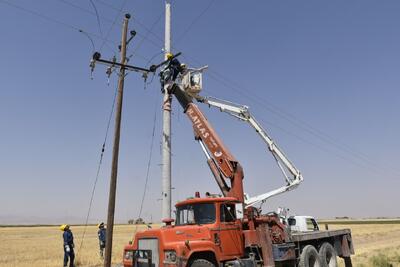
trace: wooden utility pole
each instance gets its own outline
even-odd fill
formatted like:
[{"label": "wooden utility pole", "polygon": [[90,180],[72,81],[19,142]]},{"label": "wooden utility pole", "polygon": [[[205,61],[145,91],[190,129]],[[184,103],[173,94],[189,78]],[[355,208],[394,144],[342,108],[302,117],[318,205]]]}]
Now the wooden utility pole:
[{"label": "wooden utility pole", "polygon": [[[123,96],[123,92],[125,73],[125,67],[121,66],[119,71],[118,90],[117,100],[116,104],[115,123],[114,140],[112,160],[112,165],[110,183],[108,210],[107,220],[106,241],[104,267],[111,267],[112,257],[112,244],[114,221],[116,190],[117,181],[118,163],[119,148],[120,136],[121,120],[122,110]],[[128,22],[130,18],[130,14],[126,14],[124,20],[123,24],[121,45],[120,62],[122,65],[126,64],[126,54],[127,36]]]}]

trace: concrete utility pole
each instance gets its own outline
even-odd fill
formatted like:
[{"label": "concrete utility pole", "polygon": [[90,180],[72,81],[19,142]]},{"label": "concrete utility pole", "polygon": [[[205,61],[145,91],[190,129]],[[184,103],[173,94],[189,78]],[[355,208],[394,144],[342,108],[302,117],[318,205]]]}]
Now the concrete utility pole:
[{"label": "concrete utility pole", "polygon": [[[165,90],[163,98],[163,122],[162,145],[162,219],[171,218],[171,108],[172,96]],[[166,55],[171,52],[171,5],[169,0],[166,0],[165,13],[165,59],[167,59]]]},{"label": "concrete utility pole", "polygon": [[[106,243],[105,254],[104,267],[111,267],[112,257],[112,244],[114,221],[116,190],[117,181],[118,163],[119,148],[120,136],[121,120],[122,110],[123,96],[123,92],[125,73],[125,67],[121,66],[119,71],[118,90],[115,118],[115,123],[114,140],[112,160],[112,166],[110,182],[109,202],[108,206],[107,227],[106,233],[107,239]],[[120,62],[122,64],[126,64],[126,54],[127,36],[128,22],[130,18],[130,14],[126,14],[124,20],[123,24],[121,45]]]}]

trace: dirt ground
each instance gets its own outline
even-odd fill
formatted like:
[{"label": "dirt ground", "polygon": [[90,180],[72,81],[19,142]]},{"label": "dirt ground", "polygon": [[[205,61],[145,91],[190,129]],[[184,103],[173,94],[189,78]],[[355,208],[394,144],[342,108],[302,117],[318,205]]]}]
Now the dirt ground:
[{"label": "dirt ground", "polygon": [[[62,233],[57,226],[48,226],[46,227],[0,227],[0,267],[51,267],[62,266],[63,255],[62,240]],[[353,258],[353,265],[357,267],[387,267],[386,263],[392,264],[393,267],[400,267],[400,224],[357,224],[345,225],[331,224],[328,228],[333,229],[351,228],[356,254]],[[76,265],[81,266],[93,267],[102,266],[102,261],[99,256],[97,238],[97,228],[94,226],[88,226],[82,248],[80,245],[82,240],[83,226],[72,226],[71,229],[74,233],[77,258]],[[131,240],[136,229],[136,226],[130,225],[117,225],[114,230],[113,253],[113,263],[117,266],[121,261],[123,246]],[[142,225],[138,229],[143,229]]]}]

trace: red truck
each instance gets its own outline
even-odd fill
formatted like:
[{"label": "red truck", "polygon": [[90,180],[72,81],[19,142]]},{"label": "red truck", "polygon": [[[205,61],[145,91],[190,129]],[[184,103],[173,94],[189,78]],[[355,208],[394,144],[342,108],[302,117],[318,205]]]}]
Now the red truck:
[{"label": "red truck", "polygon": [[165,225],[159,229],[151,229],[136,233],[132,243],[125,246],[123,254],[123,266],[128,267],[150,267],[173,266],[206,267],[228,266],[241,267],[269,266],[330,267],[337,266],[337,256],[343,258],[346,267],[352,266],[351,257],[354,251],[350,229],[330,231],[291,232],[289,226],[275,213],[262,214],[261,209],[254,206],[270,197],[295,188],[303,180],[300,173],[250,114],[245,106],[232,105],[232,103],[196,97],[199,101],[219,108],[242,120],[249,122],[263,139],[284,173],[284,166],[294,177],[284,176],[288,184],[271,192],[252,198],[245,196],[243,189],[243,170],[240,164],[225,146],[196,104],[192,100],[194,96],[175,83],[170,91],[177,99],[193,125],[196,140],[198,140],[207,158],[207,162],[222,193],[222,196],[208,193],[201,197],[197,191],[194,196],[176,204],[176,219],[164,219]]}]

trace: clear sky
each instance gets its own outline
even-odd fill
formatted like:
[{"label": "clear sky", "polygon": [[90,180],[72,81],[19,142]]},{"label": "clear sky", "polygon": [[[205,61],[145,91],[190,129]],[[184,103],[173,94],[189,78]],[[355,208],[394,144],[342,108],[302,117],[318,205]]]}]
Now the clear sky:
[{"label": "clear sky", "polygon": [[[289,207],[293,213],[323,217],[348,216],[355,217],[400,216],[399,199],[400,177],[399,156],[400,74],[400,1],[363,1],[216,1],[172,0],[172,43],[175,52],[182,51],[181,60],[194,67],[208,64],[209,68],[204,77],[204,95],[210,95],[248,105],[256,117],[302,172],[305,180],[298,189],[270,200],[263,207],[265,211],[274,210],[279,206]],[[130,28],[139,32],[130,45],[128,54],[133,54],[130,63],[141,66],[161,61],[164,32],[164,2],[153,0],[93,0],[100,21],[90,0],[0,0],[1,65],[0,116],[0,223],[19,222],[83,222],[86,215],[118,77],[113,73],[108,87],[105,66],[97,65],[91,81],[89,63],[93,48],[91,42],[78,28],[87,33],[106,59],[113,56],[119,43],[123,13],[131,13]],[[138,216],[149,157],[154,114],[156,114],[156,132],[143,216],[147,220],[158,220],[161,212],[161,148],[161,95],[157,75],[145,90],[141,76],[132,72],[126,77],[117,197],[116,220],[122,222]],[[264,144],[247,125],[215,110],[201,106],[226,144],[245,168],[245,191],[251,195],[263,193],[281,185],[284,181]],[[173,106],[173,200],[183,199],[197,191],[219,192],[199,147],[193,138],[192,127],[175,100]],[[112,122],[93,203],[91,221],[106,220],[113,127]]]}]

